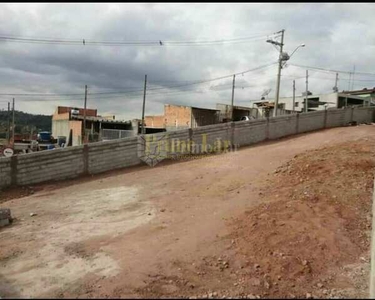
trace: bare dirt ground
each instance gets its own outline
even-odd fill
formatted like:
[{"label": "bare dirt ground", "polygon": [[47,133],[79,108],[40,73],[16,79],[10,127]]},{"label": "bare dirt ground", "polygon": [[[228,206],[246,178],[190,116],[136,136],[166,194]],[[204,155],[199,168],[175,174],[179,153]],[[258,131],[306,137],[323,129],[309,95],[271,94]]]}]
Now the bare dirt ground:
[{"label": "bare dirt ground", "polygon": [[372,186],[375,161],[375,126],[364,125],[322,131],[243,148],[236,152],[177,163],[163,163],[155,168],[141,167],[88,178],[7,191],[1,194],[2,207],[11,208],[15,221],[13,225],[0,230],[0,297],[60,297],[96,298],[115,297],[158,298],[162,297],[219,298],[227,297],[270,298],[304,297],[308,298],[347,297],[367,297],[369,272]]}]

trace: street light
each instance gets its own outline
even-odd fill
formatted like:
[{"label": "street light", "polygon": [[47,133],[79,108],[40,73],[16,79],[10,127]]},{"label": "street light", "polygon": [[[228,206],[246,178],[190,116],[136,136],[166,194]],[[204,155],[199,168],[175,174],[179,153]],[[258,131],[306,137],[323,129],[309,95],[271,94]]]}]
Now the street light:
[{"label": "street light", "polygon": [[306,46],[303,42],[301,45],[297,46],[290,56],[286,53],[285,54],[287,59],[285,59],[285,63],[283,64],[283,68],[285,65],[287,60],[289,60],[298,49]]},{"label": "street light", "polygon": [[292,53],[290,56],[290,59],[294,53],[300,48],[303,47],[305,47],[305,44],[303,43],[297,47],[296,48]]}]

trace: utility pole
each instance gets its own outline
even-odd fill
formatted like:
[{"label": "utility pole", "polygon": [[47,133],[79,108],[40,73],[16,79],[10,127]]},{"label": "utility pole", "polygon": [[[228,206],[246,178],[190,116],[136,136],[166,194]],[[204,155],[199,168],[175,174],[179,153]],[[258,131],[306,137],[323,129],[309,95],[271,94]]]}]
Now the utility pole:
[{"label": "utility pole", "polygon": [[284,29],[280,31],[281,33],[281,43],[277,43],[280,47],[279,59],[278,63],[278,67],[277,84],[276,88],[275,105],[273,113],[273,117],[276,117],[277,115],[278,104],[279,100],[280,84],[281,77],[282,61],[282,57],[284,42],[284,31],[285,31]]},{"label": "utility pole", "polygon": [[354,87],[354,80],[355,70],[355,66],[354,64],[353,69],[352,84],[351,90],[352,89],[353,91]]},{"label": "utility pole", "polygon": [[143,104],[142,111],[142,121],[141,130],[141,134],[145,134],[144,121],[145,108],[146,96],[147,79],[147,75],[145,75],[144,88]]},{"label": "utility pole", "polygon": [[85,90],[84,107],[84,111],[83,128],[83,143],[86,143],[86,115],[87,99],[87,85],[85,85]]},{"label": "utility pole", "polygon": [[306,70],[306,92],[305,107],[305,112],[308,112],[308,70]]},{"label": "utility pole", "polygon": [[8,102],[8,118],[7,133],[7,143],[9,146],[10,140],[10,102]]},{"label": "utility pole", "polygon": [[15,133],[15,98],[13,98],[12,109],[12,144],[14,147]]},{"label": "utility pole", "polygon": [[292,110],[294,113],[295,109],[295,80],[293,80],[293,99]]},{"label": "utility pole", "polygon": [[235,75],[233,75],[232,93],[231,106],[231,120],[233,123],[233,114],[234,98],[235,82]]},{"label": "utility pole", "polygon": [[334,92],[338,92],[338,73],[336,73],[335,85],[333,89]]}]

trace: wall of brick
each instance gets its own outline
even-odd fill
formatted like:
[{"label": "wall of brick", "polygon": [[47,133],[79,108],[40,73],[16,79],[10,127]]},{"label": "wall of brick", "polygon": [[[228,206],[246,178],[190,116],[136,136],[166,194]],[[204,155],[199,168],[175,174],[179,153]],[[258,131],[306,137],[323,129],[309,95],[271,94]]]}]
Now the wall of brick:
[{"label": "wall of brick", "polygon": [[145,116],[145,123],[147,127],[151,127],[164,128],[165,126],[165,116],[163,115],[159,115],[161,116]]},{"label": "wall of brick", "polygon": [[186,129],[191,127],[192,114],[191,107],[183,106],[172,105],[166,104],[164,107],[165,125],[167,129],[167,130],[171,130]]},{"label": "wall of brick", "polygon": [[[375,108],[370,107],[363,108],[352,108],[303,113],[296,115],[280,116],[275,118],[247,121],[219,124],[150,135],[131,137],[110,141],[94,143],[62,149],[58,149],[15,156],[8,158],[0,157],[0,187],[4,188],[10,185],[25,185],[54,180],[59,180],[76,177],[82,174],[94,174],[120,168],[128,167],[141,164],[147,151],[152,156],[154,152],[159,155],[161,159],[172,156],[189,153],[206,152],[215,147],[225,148],[231,145],[245,146],[269,139],[274,139],[303,132],[332,127],[346,125],[352,120],[362,124],[374,121]],[[197,147],[193,147],[194,143]]]}]

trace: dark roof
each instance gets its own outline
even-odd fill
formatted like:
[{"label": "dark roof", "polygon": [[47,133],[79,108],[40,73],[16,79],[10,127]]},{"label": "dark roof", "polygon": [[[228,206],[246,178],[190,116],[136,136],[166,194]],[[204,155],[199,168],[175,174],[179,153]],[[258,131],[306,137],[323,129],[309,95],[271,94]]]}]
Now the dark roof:
[{"label": "dark roof", "polygon": [[207,110],[214,111],[221,111],[218,109],[213,109],[205,108],[190,106],[185,105],[171,104],[165,104],[165,106],[172,106],[185,107],[189,107],[193,109]]},{"label": "dark roof", "polygon": [[[120,124],[131,124],[131,121],[116,120],[103,118],[102,117],[98,117],[86,116],[86,120],[91,121],[95,121],[103,123]],[[78,115],[71,115],[72,120],[73,119],[77,119],[82,120],[84,119],[84,116]]]},{"label": "dark roof", "polygon": [[190,107],[193,109],[206,110],[212,111],[216,111],[216,112],[221,110],[217,109],[210,109],[206,108],[194,107]]},{"label": "dark roof", "polygon": [[375,93],[375,87],[370,89],[365,88],[361,90],[344,91],[342,93],[354,95],[361,95],[366,94]]}]

